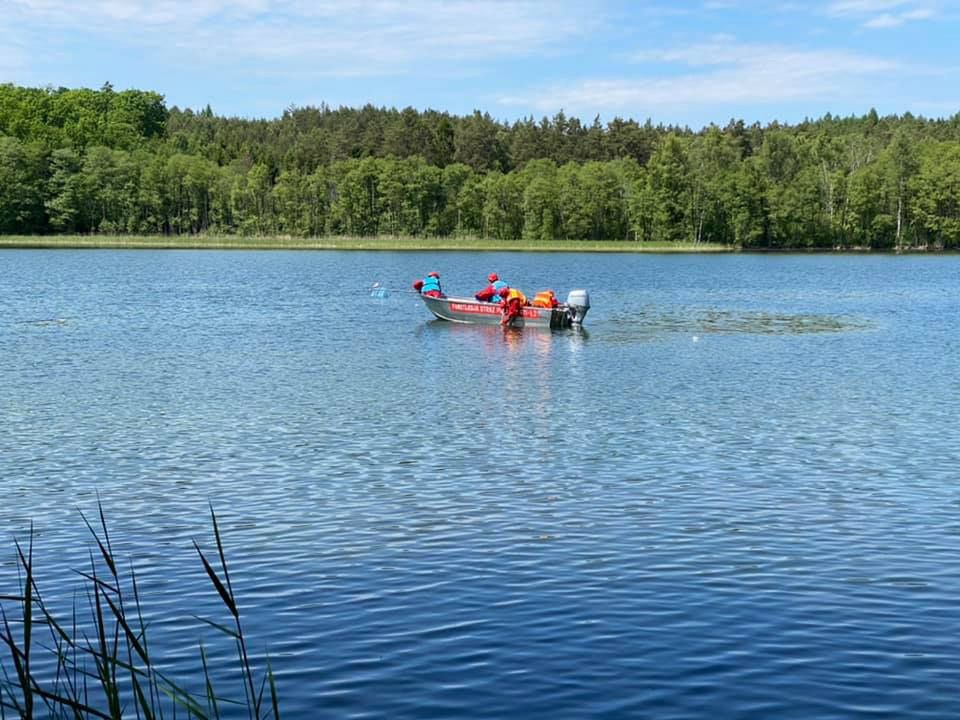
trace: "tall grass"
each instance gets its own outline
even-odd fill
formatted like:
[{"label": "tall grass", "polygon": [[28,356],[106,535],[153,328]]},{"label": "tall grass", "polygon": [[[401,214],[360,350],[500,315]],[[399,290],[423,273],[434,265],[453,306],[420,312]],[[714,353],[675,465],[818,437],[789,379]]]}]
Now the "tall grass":
[{"label": "tall grass", "polygon": [[346,250],[517,251],[542,252],[691,252],[704,253],[733,251],[733,247],[705,243],[695,244],[660,242],[613,241],[577,241],[567,240],[545,241],[499,240],[469,236],[461,237],[420,237],[383,235],[372,237],[340,236],[311,237],[210,235],[180,236],[71,235],[53,236],[10,236],[0,236],[0,247],[21,248],[91,248],[114,249],[138,248],[151,249],[278,249],[301,250]]},{"label": "tall grass", "polygon": [[0,661],[0,719],[46,717],[78,720],[131,718],[154,720],[182,715],[203,720],[220,718],[225,710],[234,716],[239,707],[252,720],[280,719],[276,682],[268,661],[265,670],[258,672],[250,658],[215,512],[210,508],[217,554],[205,553],[194,540],[194,546],[205,572],[230,618],[225,623],[203,620],[232,641],[236,648],[236,664],[243,679],[244,697],[240,699],[219,694],[202,643],[198,649],[198,669],[204,679],[202,692],[189,690],[161,669],[165,662],[151,650],[139,587],[134,569],[123,571],[116,561],[102,507],[98,505],[99,531],[80,513],[95,542],[96,552],[91,548],[89,571],[79,572],[84,580],[87,612],[81,616],[75,603],[67,622],[56,617],[41,593],[34,566],[32,525],[26,545],[15,539],[19,581],[16,594],[0,595]]}]

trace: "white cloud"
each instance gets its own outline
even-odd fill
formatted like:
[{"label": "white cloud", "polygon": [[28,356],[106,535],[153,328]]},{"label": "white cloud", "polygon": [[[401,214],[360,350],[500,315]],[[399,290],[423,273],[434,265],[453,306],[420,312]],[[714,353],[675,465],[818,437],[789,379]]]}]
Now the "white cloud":
[{"label": "white cloud", "polygon": [[829,14],[837,16],[870,14],[889,10],[906,5],[911,4],[910,0],[839,0],[829,4],[827,10]]},{"label": "white cloud", "polygon": [[79,9],[75,3],[68,0],[10,0],[11,7],[23,21],[33,21],[49,23],[57,26],[81,29],[105,29],[126,27],[133,22],[146,29],[167,25],[187,24],[202,21],[221,8],[229,7],[229,3],[206,0],[189,3],[166,0],[158,2],[145,2],[141,0],[92,0]]},{"label": "white cloud", "polygon": [[589,27],[591,13],[572,0],[423,0],[404,2],[397,0],[175,0],[92,0],[78,13],[74,0],[10,0],[24,22],[47,23],[69,30],[91,31],[124,39],[135,25],[138,41],[159,50],[174,44],[180,54],[198,54],[204,59],[225,64],[245,59],[300,64],[326,74],[355,75],[393,74],[407,69],[418,59],[453,61],[477,58],[517,57],[559,44]]},{"label": "white cloud", "polygon": [[884,13],[864,22],[864,27],[871,28],[890,28],[900,26],[906,21],[902,16],[896,16],[886,13]]},{"label": "white cloud", "polygon": [[729,66],[739,73],[753,75],[771,73],[783,73],[787,76],[819,76],[834,69],[840,72],[854,73],[875,72],[889,69],[894,65],[889,61],[844,51],[795,49],[777,45],[738,43],[731,36],[715,36],[710,42],[672,49],[639,53],[633,58],[638,62],[681,63],[692,67]]},{"label": "white cloud", "polygon": [[840,50],[802,50],[770,45],[737,44],[728,38],[719,38],[710,43],[663,51],[642,53],[635,58],[644,63],[677,63],[688,66],[693,71],[667,78],[646,76],[629,79],[590,79],[565,88],[553,87],[544,89],[532,98],[503,97],[500,102],[507,105],[530,104],[542,111],[562,107],[574,111],[635,113],[639,109],[646,108],[651,110],[704,108],[747,104],[771,104],[804,100],[824,100],[842,98],[865,78],[898,70],[898,65],[891,61]]},{"label": "white cloud", "polygon": [[100,23],[135,21],[151,26],[185,24],[223,14],[239,17],[255,12],[266,10],[269,6],[268,0],[161,0],[154,2],[147,0],[91,0],[85,3],[81,11],[72,0],[10,0],[13,7],[18,8],[24,14],[64,24],[79,25],[89,22]]},{"label": "white cloud", "polygon": [[862,27],[870,29],[885,29],[897,27],[911,21],[931,19],[936,15],[934,7],[927,2],[921,2],[917,0],[838,0],[827,5],[827,14],[834,17],[855,19],[861,22]]},{"label": "white cloud", "polygon": [[21,39],[10,28],[0,27],[0,82],[8,82],[17,76],[27,65],[29,54]]}]

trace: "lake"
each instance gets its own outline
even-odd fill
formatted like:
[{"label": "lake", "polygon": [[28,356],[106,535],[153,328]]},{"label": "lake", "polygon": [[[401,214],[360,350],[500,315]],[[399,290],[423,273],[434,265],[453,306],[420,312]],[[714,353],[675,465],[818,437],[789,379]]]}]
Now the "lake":
[{"label": "lake", "polygon": [[[209,643],[212,665],[229,668],[232,649],[194,616],[227,621],[191,543],[214,549],[209,507],[215,508],[252,652],[272,658],[285,718],[775,718],[951,717],[960,715],[960,442],[955,424],[960,411],[960,256],[894,256],[0,250],[0,472],[1,594],[17,589],[13,537],[26,538],[32,521],[39,586],[53,604],[70,606],[94,547],[79,512],[94,520],[101,500],[116,554],[137,568],[156,652],[165,652],[172,673],[195,682],[198,642]],[[588,288],[593,305],[582,331],[517,331],[433,321],[409,284],[436,269],[449,293],[470,295],[495,271],[523,290]],[[374,281],[395,290],[385,299],[369,296]]]}]

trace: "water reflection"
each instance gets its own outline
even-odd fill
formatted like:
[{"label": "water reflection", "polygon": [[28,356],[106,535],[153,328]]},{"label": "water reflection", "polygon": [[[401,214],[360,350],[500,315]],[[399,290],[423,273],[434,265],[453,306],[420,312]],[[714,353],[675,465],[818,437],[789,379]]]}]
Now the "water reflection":
[{"label": "water reflection", "polygon": [[590,337],[589,332],[581,326],[562,330],[550,330],[538,328],[519,328],[488,325],[474,325],[450,322],[438,319],[432,319],[420,325],[416,331],[417,337],[423,337],[427,332],[445,333],[465,339],[474,347],[479,346],[487,358],[497,359],[507,354],[514,354],[544,357],[549,356],[560,343],[564,343],[573,351],[580,350]]},{"label": "water reflection", "polygon": [[[430,335],[434,340],[447,342],[447,352],[460,352],[473,359],[484,358],[487,366],[496,368],[498,394],[524,402],[525,407],[507,420],[519,423],[522,414],[526,419],[523,423],[528,442],[536,443],[537,427],[546,427],[553,412],[557,384],[582,375],[583,369],[564,350],[576,353],[580,351],[589,338],[589,333],[581,328],[556,330],[461,324],[435,319],[422,324],[417,331],[418,336]],[[449,342],[452,337],[461,342],[454,350]],[[528,421],[533,417],[533,427]]]}]

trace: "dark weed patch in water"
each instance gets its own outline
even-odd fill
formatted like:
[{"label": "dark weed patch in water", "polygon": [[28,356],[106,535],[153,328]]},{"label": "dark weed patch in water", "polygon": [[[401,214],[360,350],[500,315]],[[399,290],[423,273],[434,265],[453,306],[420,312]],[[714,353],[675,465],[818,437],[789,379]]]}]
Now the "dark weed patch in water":
[{"label": "dark weed patch in water", "polygon": [[621,331],[653,337],[666,333],[682,333],[696,336],[713,334],[796,335],[845,332],[868,329],[871,324],[854,318],[830,315],[774,313],[755,311],[715,310],[691,309],[687,311],[667,312],[647,310],[632,315],[612,316],[609,322]]}]

